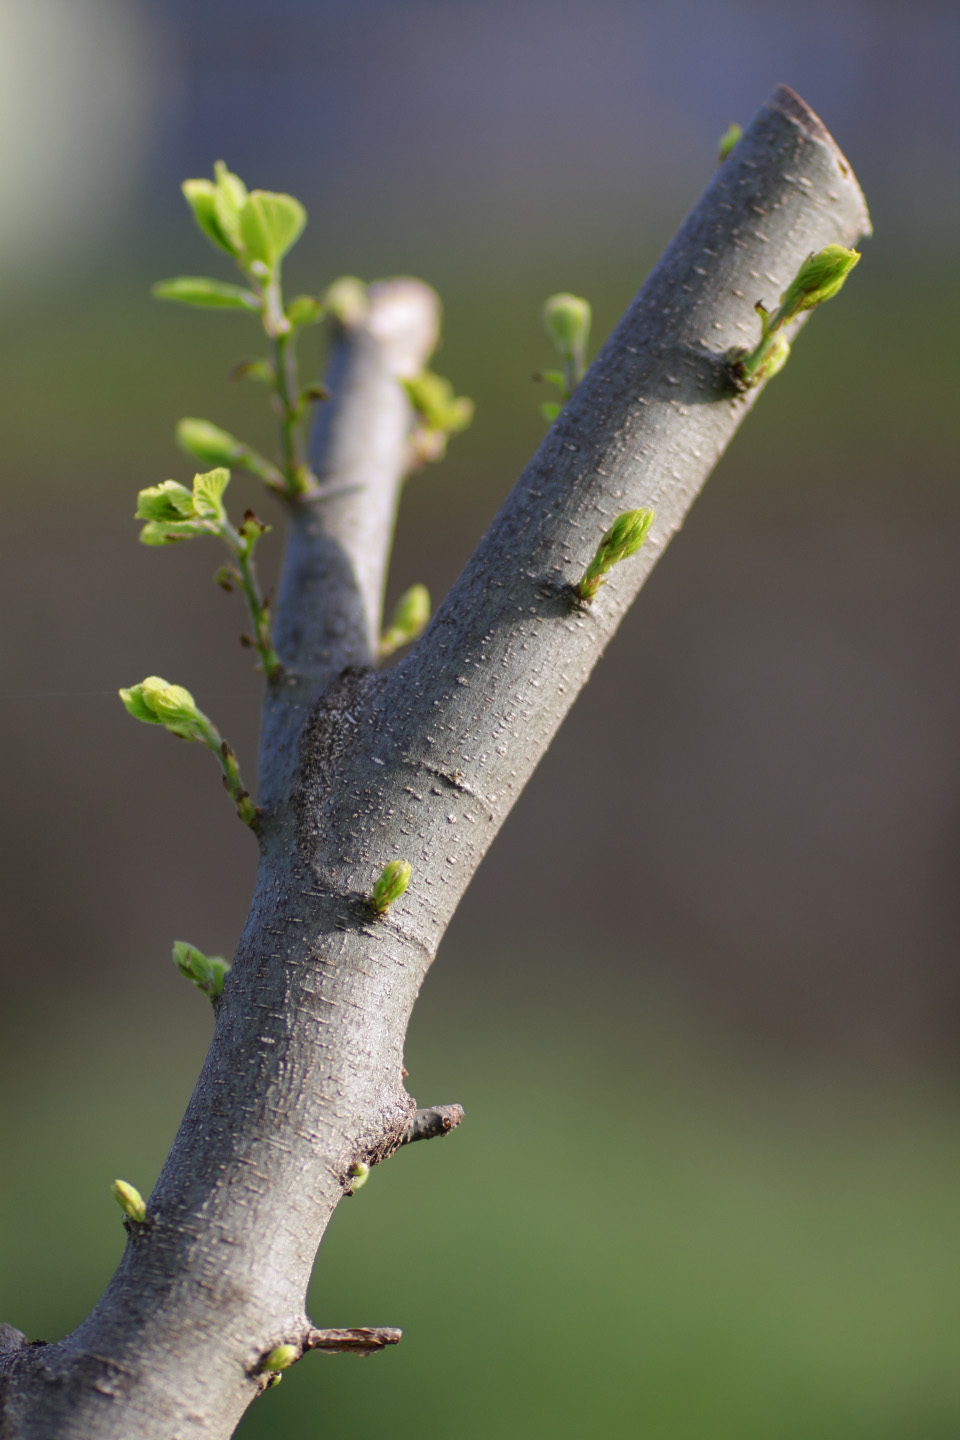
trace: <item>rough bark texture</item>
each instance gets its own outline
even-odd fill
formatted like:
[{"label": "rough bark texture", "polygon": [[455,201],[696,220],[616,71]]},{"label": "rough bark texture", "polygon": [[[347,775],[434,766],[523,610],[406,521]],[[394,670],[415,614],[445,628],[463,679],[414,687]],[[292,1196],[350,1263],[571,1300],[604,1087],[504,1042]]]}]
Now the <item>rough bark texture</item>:
[{"label": "rough bark texture", "polygon": [[[12,1328],[0,1331],[3,1440],[224,1440],[263,1385],[262,1358],[278,1344],[317,1345],[303,1305],[317,1246],[355,1165],[386,1159],[421,1123],[402,1083],[403,1042],[412,1005],[459,897],[611,635],[754,399],[731,394],[723,361],[727,347],[757,340],[756,300],[773,305],[808,254],[830,242],[854,244],[870,225],[852,172],[818,120],[789,90],[779,89],[735,147],[542,444],[419,644],[385,674],[370,669],[407,421],[395,360],[373,326],[343,341],[320,458],[328,498],[294,516],[278,620],[279,653],[303,678],[273,693],[265,714],[260,872],[249,920],[218,1011],[212,1047],[142,1226],[130,1226],[126,1254],[100,1303],[74,1334],[50,1346],[25,1346]],[[617,512],[652,505],[657,517],[644,550],[615,569],[588,608],[574,604],[569,593]],[[397,857],[414,866],[409,890],[382,919],[375,919],[367,898],[384,863]],[[427,336],[436,314],[410,289],[407,334]]]}]

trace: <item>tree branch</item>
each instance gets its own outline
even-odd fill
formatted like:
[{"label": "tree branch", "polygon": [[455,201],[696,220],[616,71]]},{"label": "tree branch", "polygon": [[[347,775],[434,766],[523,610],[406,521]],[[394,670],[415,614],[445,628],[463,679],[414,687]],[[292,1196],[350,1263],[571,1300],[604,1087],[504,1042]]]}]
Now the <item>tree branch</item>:
[{"label": "tree branch", "polygon": [[[354,1166],[384,1160],[418,1128],[415,1103],[403,1088],[403,1046],[409,1014],[447,922],[489,844],[627,608],[757,394],[731,394],[725,351],[756,337],[755,301],[774,302],[808,254],[830,242],[853,243],[870,228],[862,197],[848,166],[818,120],[790,91],[780,89],[737,144],[540,447],[425,635],[405,660],[388,672],[349,671],[329,683],[312,708],[304,702],[332,667],[367,663],[383,570],[362,568],[359,512],[335,507],[315,530],[297,518],[281,598],[285,641],[306,679],[266,712],[267,745],[285,748],[281,762],[264,756],[272,795],[261,833],[262,861],[250,917],[218,1009],[212,1047],[163,1173],[104,1298],[77,1331],[55,1345],[0,1354],[5,1435],[14,1440],[169,1440],[169,1435],[224,1440],[260,1387],[254,1371],[264,1354],[304,1333],[304,1299],[317,1245]],[[575,604],[570,594],[615,515],[643,505],[657,514],[645,549],[618,566],[588,607]],[[391,858],[412,863],[410,886],[382,918],[373,919],[367,900],[376,877]],[[353,569],[327,587],[326,546],[330,533]],[[343,619],[325,630],[327,603]],[[337,455],[353,454],[345,430]]]},{"label": "tree branch", "polygon": [[439,1106],[418,1110],[401,1140],[402,1146],[416,1141],[444,1136],[460,1125],[464,1118],[464,1110],[459,1104]]},{"label": "tree branch", "polygon": [[305,714],[333,676],[349,666],[371,666],[377,657],[386,575],[400,490],[411,461],[411,408],[400,381],[418,375],[438,341],[440,309],[435,291],[418,280],[401,278],[370,285],[366,312],[340,320],[326,379],[329,398],[319,406],[310,457],[322,488],[292,506],[274,628],[274,643],[281,656],[289,683],[267,696],[261,745],[260,801],[266,809],[289,792],[295,761],[295,743]]},{"label": "tree branch", "polygon": [[398,1344],[402,1338],[402,1330],[391,1327],[339,1329],[311,1329],[306,1338],[304,1348],[329,1353],[353,1353],[363,1355],[373,1354],[387,1346]]}]

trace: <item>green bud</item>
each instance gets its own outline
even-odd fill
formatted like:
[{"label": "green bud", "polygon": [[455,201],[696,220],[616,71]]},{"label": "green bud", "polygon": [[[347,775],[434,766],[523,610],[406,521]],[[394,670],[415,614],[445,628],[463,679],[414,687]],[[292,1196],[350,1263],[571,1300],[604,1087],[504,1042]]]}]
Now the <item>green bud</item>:
[{"label": "green bud", "polygon": [[252,509],[248,509],[244,514],[239,530],[241,537],[248,542],[255,542],[262,536],[270,531],[271,526],[260,520]]},{"label": "green bud", "polygon": [[590,305],[586,300],[567,293],[560,293],[549,298],[543,307],[542,318],[545,329],[561,356],[582,368],[590,333],[592,314]]},{"label": "green bud", "polygon": [[407,889],[412,871],[411,864],[402,860],[392,860],[386,864],[374,886],[371,902],[373,908],[378,915],[384,915],[389,909],[404,893]]},{"label": "green bud", "polygon": [[209,957],[186,942],[174,941],[172,957],[181,974],[212,1000],[219,996],[222,992],[225,979],[231,968],[230,964],[221,956]]},{"label": "green bud", "polygon": [[837,244],[830,244],[820,251],[810,256],[801,267],[793,281],[781,298],[782,320],[788,320],[802,311],[810,309],[835,295],[842,287],[848,275],[861,258],[860,253]]},{"label": "green bud", "polygon": [[369,1177],[370,1171],[370,1166],[363,1162],[358,1161],[349,1167],[347,1174],[350,1181],[350,1193],[354,1192],[363,1186]]},{"label": "green bud", "polygon": [[172,301],[196,307],[238,309],[257,312],[261,307],[261,302],[253,292],[236,285],[221,282],[203,277],[181,276],[155,283],[150,290],[155,298]]},{"label": "green bud", "polygon": [[118,1203],[130,1220],[137,1224],[142,1224],[146,1218],[146,1204],[138,1190],[133,1186],[122,1180],[118,1179],[113,1182],[112,1191]]},{"label": "green bud", "polygon": [[558,417],[563,407],[561,403],[557,402],[543,402],[541,406],[541,413],[544,419],[551,423]]},{"label": "green bud", "polygon": [[389,627],[385,631],[381,639],[379,653],[384,659],[402,646],[412,642],[423,632],[430,620],[431,608],[430,596],[426,586],[419,584],[411,587],[401,595],[394,609]]},{"label": "green bud", "polygon": [[654,512],[650,509],[638,509],[620,514],[603,536],[594,558],[577,587],[577,592],[581,599],[589,600],[594,597],[609,571],[617,564],[636,553],[643,544],[654,518]]},{"label": "green bud", "polygon": [[292,1345],[285,1344],[276,1347],[264,1355],[258,1367],[260,1372],[278,1372],[288,1368],[300,1358],[300,1351]]},{"label": "green bud", "polygon": [[292,327],[296,328],[317,323],[324,317],[325,309],[322,301],[315,297],[301,294],[290,301],[286,308],[286,317]]},{"label": "green bud", "polygon": [[220,226],[216,211],[216,186],[208,179],[187,179],[180,187],[193,213],[199,227],[215,245],[233,255],[233,248]]},{"label": "green bud", "polygon": [[419,376],[402,382],[412,405],[429,430],[440,432],[447,437],[467,428],[473,418],[474,408],[473,402],[468,397],[456,397],[451,381],[425,369]]},{"label": "green bud", "polygon": [[[192,492],[176,482],[169,480],[139,492],[136,518],[148,521],[140,535],[142,543],[160,545],[217,532],[226,522],[226,513],[221,498],[230,478],[229,470],[218,468],[194,477]],[[205,422],[183,422],[201,425]]]},{"label": "green bud", "polygon": [[174,733],[185,734],[192,731],[203,718],[190,692],[181,686],[164,684],[158,677],[158,683],[153,688],[147,689],[148,682],[144,682],[142,689],[146,702],[166,727]]},{"label": "green bud", "polygon": [[244,448],[241,442],[228,432],[206,420],[188,417],[180,420],[176,428],[176,440],[180,448],[201,462],[213,466],[228,466],[236,462],[242,455]]},{"label": "green bud", "polygon": [[142,686],[138,685],[127,689],[120,689],[119,694],[121,699],[129,714],[135,718],[145,723],[158,724],[162,723],[157,715],[145,700]]},{"label": "green bud", "polygon": [[199,740],[207,738],[210,732],[210,722],[198,708],[191,694],[183,687],[170,684],[160,677],[150,676],[138,685],[119,691],[120,697],[128,712],[135,718],[146,722],[163,724],[170,732],[184,739]]},{"label": "green bud", "polygon": [[306,222],[306,213],[301,203],[289,195],[257,190],[251,192],[239,212],[239,226],[246,263],[260,261],[271,271],[298,239]]},{"label": "green bud", "polygon": [[718,163],[722,163],[727,157],[741,138],[743,133],[742,127],[735,122],[730,124],[719,140],[718,149]]},{"label": "green bud", "polygon": [[195,475],[193,483],[193,501],[196,514],[201,518],[219,527],[226,522],[226,512],[222,502],[222,496],[230,480],[230,470],[220,467]]}]

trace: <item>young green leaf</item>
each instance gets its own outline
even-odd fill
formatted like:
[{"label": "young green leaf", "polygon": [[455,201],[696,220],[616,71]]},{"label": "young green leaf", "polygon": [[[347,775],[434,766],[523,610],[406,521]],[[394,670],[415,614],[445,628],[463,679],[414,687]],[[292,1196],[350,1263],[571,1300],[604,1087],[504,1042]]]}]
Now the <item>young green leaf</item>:
[{"label": "young green leaf", "polygon": [[192,492],[176,482],[169,480],[139,492],[136,517],[147,521],[140,534],[141,543],[157,546],[173,543],[208,534],[218,534],[225,525],[227,518],[221,499],[230,477],[228,469],[217,469],[194,477]]},{"label": "young green leaf", "polygon": [[239,219],[240,213],[247,200],[247,191],[243,181],[229,170],[223,161],[218,160],[215,165],[214,205],[216,220],[231,252],[239,258],[243,248]]},{"label": "young green leaf", "polygon": [[195,512],[193,495],[186,487],[172,480],[167,480],[156,486],[145,488],[138,493],[138,501],[135,518],[149,521],[164,522],[175,522],[193,518]]},{"label": "young green leaf", "polygon": [[233,248],[220,225],[216,211],[216,187],[210,180],[197,178],[184,181],[181,188],[199,227],[217,247],[231,254],[235,253]]},{"label": "young green leaf", "polygon": [[262,304],[256,294],[249,290],[233,284],[225,283],[206,277],[181,276],[155,283],[150,289],[154,297],[202,308],[238,309],[255,312],[260,310]]},{"label": "young green leaf", "polygon": [[192,497],[196,515],[221,527],[226,522],[227,516],[222,501],[222,497],[230,480],[230,473],[228,469],[220,467],[195,475],[193,483],[193,493]]},{"label": "young green leaf", "polygon": [[246,263],[260,261],[272,270],[300,236],[306,222],[306,213],[303,206],[293,196],[259,190],[250,193],[238,216],[239,227]]}]

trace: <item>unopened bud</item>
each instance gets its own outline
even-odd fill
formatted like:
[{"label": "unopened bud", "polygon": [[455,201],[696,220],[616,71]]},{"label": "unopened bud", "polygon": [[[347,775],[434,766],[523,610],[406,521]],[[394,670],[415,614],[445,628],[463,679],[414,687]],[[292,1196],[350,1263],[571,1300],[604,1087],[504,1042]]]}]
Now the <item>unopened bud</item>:
[{"label": "unopened bud", "polygon": [[276,1347],[264,1355],[258,1367],[260,1372],[277,1372],[288,1368],[298,1360],[300,1353],[296,1346],[285,1344]]},{"label": "unopened bud", "polygon": [[403,860],[392,860],[385,865],[374,886],[371,903],[377,914],[382,915],[403,895],[408,886],[412,871],[411,865]]},{"label": "unopened bud", "polygon": [[149,723],[163,724],[168,730],[182,738],[196,740],[203,739],[210,728],[210,722],[197,706],[191,694],[183,687],[170,684],[160,677],[150,676],[139,684],[118,692],[126,709],[134,718]]},{"label": "unopened bud", "polygon": [[419,584],[411,587],[401,595],[394,609],[389,627],[385,630],[380,643],[380,655],[385,658],[402,646],[410,643],[420,635],[429,623],[431,612],[430,596],[426,586]]},{"label": "unopened bud", "polygon": [[718,145],[718,162],[722,163],[727,157],[741,138],[743,131],[741,126],[735,122],[730,124],[720,139]]},{"label": "unopened bud", "polygon": [[138,1190],[127,1182],[118,1179],[113,1182],[112,1191],[118,1203],[130,1220],[137,1224],[142,1224],[146,1218],[146,1204]]},{"label": "unopened bud", "polygon": [[357,1161],[349,1167],[347,1174],[350,1181],[350,1191],[351,1193],[362,1187],[366,1182],[369,1177],[370,1171],[370,1166],[363,1162]]},{"label": "unopened bud", "polygon": [[837,244],[830,244],[807,259],[782,297],[781,304],[784,319],[788,319],[805,310],[810,309],[835,295],[841,288],[850,272],[860,260],[860,253]]},{"label": "unopened bud", "polygon": [[544,327],[560,354],[566,359],[572,359],[582,365],[588,342],[592,316],[591,307],[588,301],[568,293],[560,293],[549,298],[544,305],[542,316]]},{"label": "unopened bud", "polygon": [[222,992],[225,978],[232,966],[221,956],[208,957],[187,942],[175,941],[173,946],[172,959],[183,977],[189,980],[212,1000],[218,997]]},{"label": "unopened bud", "polygon": [[176,427],[176,439],[179,446],[200,462],[213,466],[230,466],[241,456],[244,448],[239,440],[228,432],[206,420],[188,417],[181,420]]},{"label": "unopened bud", "polygon": [[577,587],[577,592],[582,600],[593,599],[609,571],[617,564],[636,553],[644,542],[654,518],[654,512],[650,509],[638,509],[621,513],[603,536],[594,558]]}]

